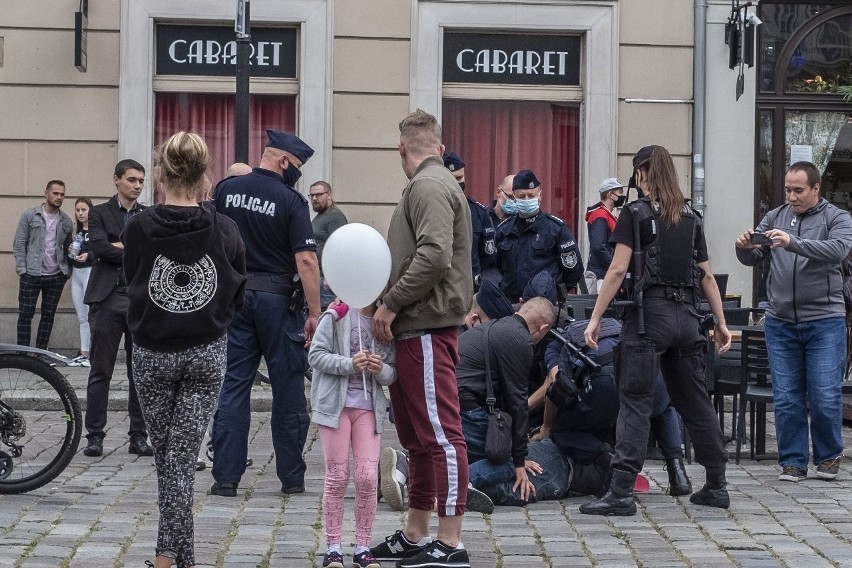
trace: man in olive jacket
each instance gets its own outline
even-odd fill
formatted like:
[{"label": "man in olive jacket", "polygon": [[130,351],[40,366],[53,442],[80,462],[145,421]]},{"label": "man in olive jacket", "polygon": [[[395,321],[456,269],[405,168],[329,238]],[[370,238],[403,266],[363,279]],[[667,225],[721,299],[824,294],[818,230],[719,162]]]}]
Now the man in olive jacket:
[{"label": "man in olive jacket", "polygon": [[[400,123],[399,151],[403,169],[409,181],[391,218],[388,234],[392,265],[389,287],[373,319],[375,337],[383,341],[396,340],[398,379],[389,389],[400,442],[409,452],[409,513],[406,527],[370,550],[378,560],[399,561],[397,567],[426,566],[469,567],[468,555],[461,542],[461,524],[466,502],[468,479],[468,463],[461,423],[455,368],[458,362],[458,329],[471,305],[473,294],[471,259],[471,217],[464,194],[442,160],[441,129],[435,117],[418,109]],[[436,499],[439,522],[436,540],[429,542],[430,514]]]}]

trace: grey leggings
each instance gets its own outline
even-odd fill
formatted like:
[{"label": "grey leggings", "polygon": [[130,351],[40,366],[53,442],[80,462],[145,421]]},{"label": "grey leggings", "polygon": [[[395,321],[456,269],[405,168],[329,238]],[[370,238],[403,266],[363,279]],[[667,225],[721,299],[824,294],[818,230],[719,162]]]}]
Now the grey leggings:
[{"label": "grey leggings", "polygon": [[226,338],[222,337],[210,343],[177,352],[156,352],[134,345],[133,356],[134,376],[140,402],[152,445],[158,478],[158,501],[160,515],[156,551],[157,555],[174,558],[178,568],[195,565],[194,549],[193,492],[197,454],[226,370]]}]

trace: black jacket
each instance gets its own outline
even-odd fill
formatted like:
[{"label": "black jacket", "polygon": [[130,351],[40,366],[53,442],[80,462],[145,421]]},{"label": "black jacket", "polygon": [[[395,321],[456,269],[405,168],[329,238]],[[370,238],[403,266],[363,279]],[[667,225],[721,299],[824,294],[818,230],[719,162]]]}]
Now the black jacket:
[{"label": "black jacket", "polygon": [[[123,250],[111,244],[120,242],[120,236],[125,226],[124,215],[115,196],[104,203],[91,208],[89,215],[89,242],[95,259],[89,281],[84,298],[86,304],[98,303],[104,300],[112,293],[119,281],[122,269],[123,255]],[[138,202],[135,207],[139,213],[146,208]]]},{"label": "black jacket", "polygon": [[245,281],[245,248],[235,223],[223,215],[215,213],[211,206],[185,207],[158,205],[141,213],[129,222],[121,238],[125,246],[124,268],[130,302],[128,321],[135,343],[150,350],[173,352],[208,343],[224,335],[235,312],[241,306]]}]

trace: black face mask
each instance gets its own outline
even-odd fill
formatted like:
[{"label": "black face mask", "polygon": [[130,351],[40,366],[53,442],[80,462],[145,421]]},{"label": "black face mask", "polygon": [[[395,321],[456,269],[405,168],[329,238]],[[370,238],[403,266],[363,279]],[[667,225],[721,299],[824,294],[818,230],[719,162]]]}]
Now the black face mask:
[{"label": "black face mask", "polygon": [[465,187],[465,183],[463,180],[462,182],[458,182],[458,184],[462,191],[464,191]]},{"label": "black face mask", "polygon": [[284,170],[281,175],[287,185],[294,188],[296,184],[301,177],[303,173],[291,163],[289,163],[288,168]]},{"label": "black face mask", "polygon": [[617,196],[614,203],[614,208],[619,208],[623,207],[626,202],[628,196],[624,195],[620,195],[622,196]]}]

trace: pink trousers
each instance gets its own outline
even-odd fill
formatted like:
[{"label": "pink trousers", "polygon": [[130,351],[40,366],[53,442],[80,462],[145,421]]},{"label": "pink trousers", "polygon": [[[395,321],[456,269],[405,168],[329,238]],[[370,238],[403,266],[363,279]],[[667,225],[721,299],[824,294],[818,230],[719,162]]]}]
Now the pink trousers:
[{"label": "pink trousers", "polygon": [[355,529],[356,545],[370,546],[377,505],[377,476],[381,436],[375,433],[375,416],[373,411],[343,408],[337,429],[319,425],[319,434],[324,453],[325,469],[324,493],[322,503],[327,545],[341,544],[341,531],[344,509],[344,497],[349,483],[349,463],[350,447],[354,456],[355,476]]}]

